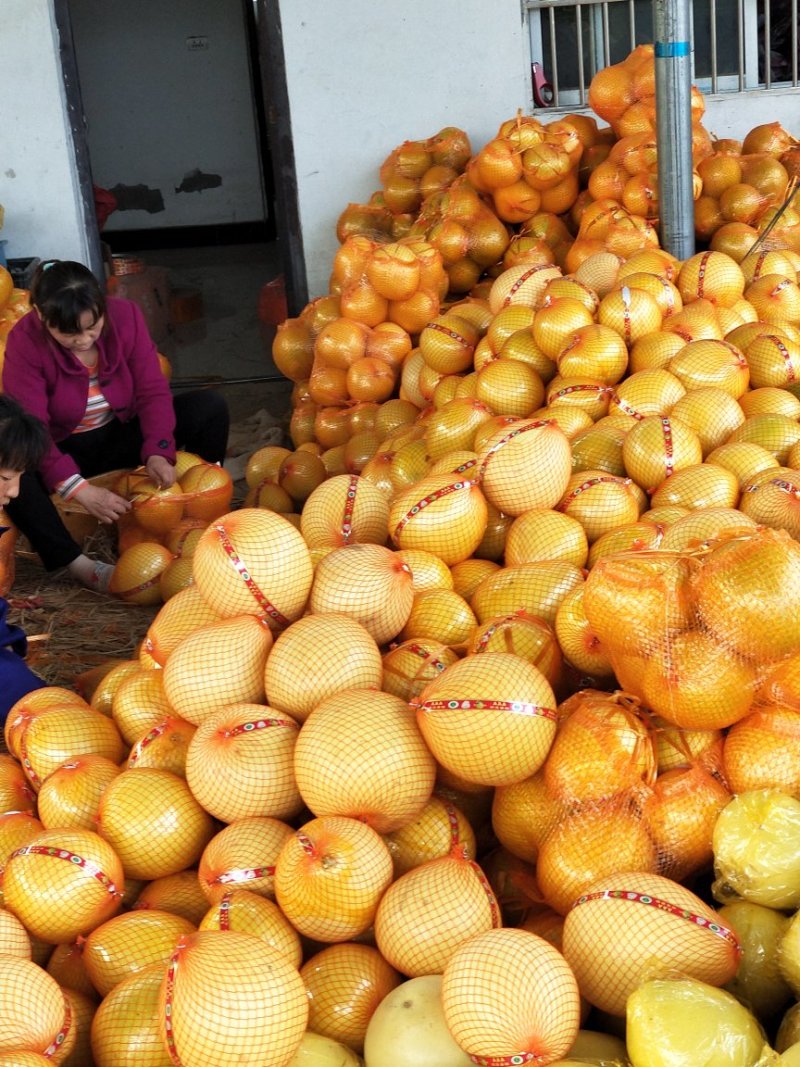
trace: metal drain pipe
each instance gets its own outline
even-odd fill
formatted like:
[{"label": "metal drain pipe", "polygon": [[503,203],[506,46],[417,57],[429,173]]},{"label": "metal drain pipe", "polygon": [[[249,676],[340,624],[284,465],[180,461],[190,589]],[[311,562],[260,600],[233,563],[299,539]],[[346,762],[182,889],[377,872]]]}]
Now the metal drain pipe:
[{"label": "metal drain pipe", "polygon": [[662,247],[681,260],[689,258],[695,252],[691,110],[691,0],[653,0],[653,12],[659,189],[660,233]]}]

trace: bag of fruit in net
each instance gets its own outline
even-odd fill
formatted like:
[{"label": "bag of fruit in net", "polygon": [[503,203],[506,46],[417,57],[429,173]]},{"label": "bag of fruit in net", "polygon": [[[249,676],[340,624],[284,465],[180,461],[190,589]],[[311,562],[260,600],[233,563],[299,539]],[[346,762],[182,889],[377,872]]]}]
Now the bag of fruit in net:
[{"label": "bag of fruit in net", "polygon": [[131,519],[154,540],[163,540],[184,519],[202,520],[207,524],[229,511],[233,492],[232,478],[225,469],[188,453],[178,453],[176,461],[176,483],[164,489],[152,482],[143,468],[123,473],[115,480],[114,491],[132,502]]}]

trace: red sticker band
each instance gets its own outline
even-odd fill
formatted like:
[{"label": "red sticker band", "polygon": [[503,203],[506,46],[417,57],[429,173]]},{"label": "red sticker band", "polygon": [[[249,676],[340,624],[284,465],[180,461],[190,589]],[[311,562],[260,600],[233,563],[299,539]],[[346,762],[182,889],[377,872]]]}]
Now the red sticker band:
[{"label": "red sticker band", "polygon": [[621,485],[626,487],[631,484],[631,479],[612,476],[597,476],[599,477],[589,479],[577,486],[556,505],[555,510],[563,512],[574,500],[584,492],[598,484],[611,483]]},{"label": "red sticker band", "polygon": [[352,535],[352,525],[356,494],[359,477],[351,474],[345,499],[345,504],[341,528],[342,542],[345,546],[350,543]]},{"label": "red sticker band", "polygon": [[521,275],[519,279],[513,284],[504,300],[502,304],[502,308],[508,307],[511,303],[511,299],[522,286],[528,280],[541,270],[553,268],[553,264],[540,264],[531,267]]},{"label": "red sticker band", "polygon": [[142,738],[134,745],[128,759],[128,766],[133,768],[140,757],[144,749],[166,732],[172,720],[166,719],[155,726]]},{"label": "red sticker band", "polygon": [[470,866],[478,878],[479,881],[486,894],[491,914],[493,928],[499,928],[502,924],[500,913],[494,893],[489,882],[480,866],[474,860],[467,860]]},{"label": "red sticker band", "polygon": [[20,761],[33,786],[38,791],[42,784],[42,780],[38,775],[34,769],[27,754],[25,743],[25,736],[24,732],[19,743],[19,749]]},{"label": "red sticker band", "polygon": [[233,869],[222,873],[212,880],[209,884],[214,885],[220,885],[237,884],[251,880],[274,876],[275,870],[275,866],[265,866],[261,867]]},{"label": "red sticker band", "polygon": [[555,425],[555,420],[536,420],[521,427],[517,427],[512,430],[490,448],[485,457],[478,472],[478,479],[482,481],[490,458],[495,454],[503,447],[522,433],[545,426]]},{"label": "red sticker band", "polygon": [[184,944],[180,940],[171,957],[165,977],[164,1028],[164,1035],[168,1053],[175,1067],[182,1067],[175,1040],[173,1016],[175,980],[179,956]]},{"label": "red sticker band", "polygon": [[64,995],[64,1021],[61,1028],[54,1038],[50,1045],[46,1048],[42,1054],[47,1059],[51,1058],[62,1046],[69,1032],[72,1022],[72,1011],[69,1000]]},{"label": "red sticker band", "polygon": [[774,335],[765,335],[765,339],[769,341],[774,342],[786,364],[788,381],[794,381],[796,377],[792,356],[785,345],[780,338]]},{"label": "red sticker band", "polygon": [[289,622],[266,598],[253,579],[244,563],[238,556],[230,540],[224,527],[220,525],[215,525],[214,530],[218,534],[221,545],[237,572],[245,583],[249,591],[258,604],[264,614],[282,626],[288,626]]},{"label": "red sticker band", "polygon": [[558,399],[576,393],[584,392],[597,393],[598,396],[611,393],[610,387],[603,385],[577,384],[562,388],[551,394],[548,398],[548,404]]},{"label": "red sticker band", "polygon": [[159,584],[160,580],[160,574],[159,574],[135,586],[120,592],[118,595],[122,597],[123,599],[131,597],[147,590]]},{"label": "red sticker band", "polygon": [[393,540],[397,541],[397,537],[412,519],[432,503],[462,489],[469,489],[477,483],[473,480],[466,479],[452,483],[441,488],[423,498],[409,510],[396,526],[392,536]]},{"label": "red sticker band", "polygon": [[310,838],[301,831],[297,831],[295,836],[304,852],[309,856],[315,856],[317,853],[316,847]]},{"label": "red sticker band", "polygon": [[697,294],[699,298],[703,298],[704,294],[705,274],[706,276],[707,265],[712,251],[706,251],[701,257],[698,270],[698,279]]},{"label": "red sticker band", "polygon": [[665,468],[667,477],[671,476],[674,472],[674,445],[670,419],[665,417],[661,419],[662,434],[665,448]]},{"label": "red sticker band", "polygon": [[472,347],[471,342],[453,330],[439,323],[431,322],[427,324],[426,328],[443,333],[451,339],[455,341],[465,348]]},{"label": "red sticker band", "polygon": [[490,699],[440,699],[438,700],[428,700],[420,703],[412,701],[412,705],[423,711],[454,710],[474,710],[507,711],[517,714],[532,717],[541,717],[557,721],[556,710],[537,705],[520,701],[505,701]]},{"label": "red sticker band", "polygon": [[510,1067],[538,1061],[544,1063],[543,1058],[533,1053],[528,1052],[509,1056],[484,1057],[480,1056],[470,1056],[470,1059],[479,1067]]},{"label": "red sticker band", "polygon": [[626,286],[622,286],[620,291],[623,305],[623,317],[624,339],[626,344],[630,344],[631,338],[631,292],[630,288]]},{"label": "red sticker band", "polygon": [[219,902],[219,929],[222,931],[230,930],[231,893],[226,893]]},{"label": "red sticker band", "polygon": [[115,884],[95,863],[68,850],[38,845],[27,845],[19,848],[10,855],[9,861],[17,856],[32,855],[49,856],[67,861],[84,870],[102,885],[111,896],[122,898],[123,893],[117,889]]},{"label": "red sticker band", "polygon": [[451,847],[456,848],[460,843],[460,837],[457,813],[454,807],[450,802],[440,798],[445,810],[449,822],[451,838]]},{"label": "red sticker band", "polygon": [[607,890],[582,895],[575,902],[573,907],[599,900],[624,900],[650,906],[679,918],[685,919],[694,925],[708,930],[724,941],[740,956],[742,950],[741,945],[732,930],[720,924],[657,897],[633,891],[617,890]]},{"label": "red sticker band", "polygon": [[406,646],[406,650],[411,652],[418,656],[430,664],[436,671],[440,673],[446,669],[446,664],[432,655],[430,651],[419,645],[413,643]]},{"label": "red sticker band", "polygon": [[616,392],[612,391],[611,396],[611,402],[617,405],[619,410],[640,422],[645,416],[635,409],[622,398]]},{"label": "red sticker band", "polygon": [[224,730],[220,732],[223,737],[237,737],[270,727],[277,726],[282,726],[292,728],[299,729],[298,725],[294,721],[275,718],[265,718],[238,725],[231,730]]}]

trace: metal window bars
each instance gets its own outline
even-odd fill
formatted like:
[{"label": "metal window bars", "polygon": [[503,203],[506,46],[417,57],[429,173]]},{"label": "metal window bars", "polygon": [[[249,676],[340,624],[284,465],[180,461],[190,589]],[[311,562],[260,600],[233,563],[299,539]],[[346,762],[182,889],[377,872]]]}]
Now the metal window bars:
[{"label": "metal window bars", "polygon": [[[522,0],[523,13],[528,25],[532,65],[532,84],[535,106],[571,107],[586,106],[589,82],[596,71],[620,60],[638,44],[652,40],[652,8],[649,0]],[[703,90],[714,94],[780,87],[799,87],[798,0],[693,0],[693,81]]]}]

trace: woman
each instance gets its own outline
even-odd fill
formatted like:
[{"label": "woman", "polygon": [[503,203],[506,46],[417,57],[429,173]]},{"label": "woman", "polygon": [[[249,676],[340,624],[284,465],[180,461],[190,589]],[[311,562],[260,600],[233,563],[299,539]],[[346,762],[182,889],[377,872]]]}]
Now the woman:
[{"label": "woman", "polygon": [[[0,508],[7,510],[18,493],[22,472],[38,464],[47,446],[47,435],[44,426],[36,419],[25,413],[17,403],[7,396],[0,395]],[[8,604],[0,596],[0,730],[9,711],[22,696],[33,690],[44,687],[45,683],[28,668],[24,661],[27,643],[23,630],[6,622]],[[9,528],[0,526],[0,541]]]},{"label": "woman", "polygon": [[36,472],[23,475],[19,495],[7,508],[8,515],[26,536],[48,571],[64,567],[84,586],[106,591],[113,566],[89,559],[67,531],[49,495],[56,492],[65,500],[74,498],[101,522],[112,523],[132,506],[122,497],[86,480],[105,471],[144,465],[153,483],[165,488],[175,484],[175,446],[221,464],[226,452],[229,419],[226,403],[218,393],[202,390],[180,394],[173,399],[139,307],[128,300],[105,297],[95,276],[81,263],[54,260],[40,264],[31,282],[31,311],[16,324],[8,336],[2,376],[3,391],[16,398],[25,409],[43,421],[49,433],[49,446]]}]

